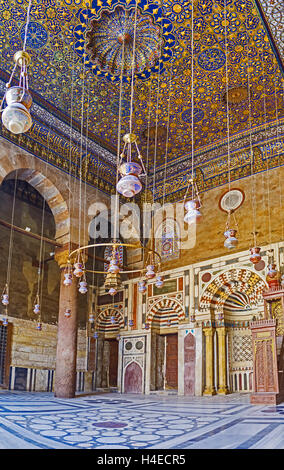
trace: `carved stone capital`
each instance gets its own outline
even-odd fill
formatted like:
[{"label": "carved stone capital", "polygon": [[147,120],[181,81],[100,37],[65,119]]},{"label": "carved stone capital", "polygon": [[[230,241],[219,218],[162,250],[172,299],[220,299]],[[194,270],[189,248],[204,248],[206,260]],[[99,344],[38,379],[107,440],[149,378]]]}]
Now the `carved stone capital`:
[{"label": "carved stone capital", "polygon": [[[77,257],[77,253],[73,254],[71,258],[70,257],[70,252],[74,251],[79,246],[72,244],[70,248],[69,244],[65,245],[56,249],[54,258],[58,264],[60,269],[65,269],[68,265],[68,259],[73,265],[75,261],[76,262]],[[85,263],[86,262],[88,258],[87,254],[83,253],[81,253],[80,260]]]},{"label": "carved stone capital", "polygon": [[205,337],[208,337],[213,336],[214,332],[214,328],[210,327],[206,327],[208,328],[203,328],[203,330]]},{"label": "carved stone capital", "polygon": [[69,254],[69,250],[67,249],[61,250],[63,249],[60,249],[56,250],[54,258],[58,264],[60,269],[66,268],[68,264]]}]

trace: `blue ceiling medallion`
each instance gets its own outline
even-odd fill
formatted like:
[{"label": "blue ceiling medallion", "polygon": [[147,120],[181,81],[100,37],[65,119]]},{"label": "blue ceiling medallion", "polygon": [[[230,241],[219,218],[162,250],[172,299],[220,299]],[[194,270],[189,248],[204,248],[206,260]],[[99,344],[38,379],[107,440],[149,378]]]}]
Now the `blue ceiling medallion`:
[{"label": "blue ceiling medallion", "polygon": [[[123,5],[119,2],[113,3],[110,9],[109,3],[103,0],[100,4],[100,8],[85,9],[78,12],[77,17],[81,23],[75,27],[73,31],[75,52],[84,60],[84,41],[85,33],[87,38],[86,49],[87,57],[85,65],[92,70],[93,74],[115,83],[119,83],[121,73],[122,53],[124,47],[124,58],[123,79],[124,83],[130,83],[132,74],[133,39],[134,35],[135,2],[131,1]],[[146,80],[153,74],[162,74],[165,70],[164,64],[172,59],[176,40],[172,32],[173,26],[170,20],[163,17],[161,8],[155,4],[148,4],[142,0],[137,11],[136,45],[135,52],[135,79]]]},{"label": "blue ceiling medallion", "polygon": [[[191,124],[192,118],[192,110],[190,107],[183,112],[181,116],[183,121],[189,124]],[[200,121],[204,118],[204,114],[203,110],[196,108],[194,108],[193,119],[194,123],[196,123]]]},{"label": "blue ceiling medallion", "polygon": [[[28,27],[27,38],[27,43],[26,41],[27,46],[33,49],[38,49],[43,47],[46,43],[48,39],[48,34],[44,26],[39,23],[35,22],[30,22]],[[23,26],[21,30],[21,37],[22,41],[24,41],[25,33],[25,26]]]},{"label": "blue ceiling medallion", "polygon": [[[122,117],[129,116],[130,114],[130,101],[125,99],[122,99],[121,102],[121,115]],[[113,101],[110,107],[111,112],[115,115],[118,116],[119,114],[119,100],[115,101]]]},{"label": "blue ceiling medallion", "polygon": [[203,68],[205,70],[211,71],[216,70],[224,66],[226,59],[225,53],[221,50],[216,48],[211,48],[213,49],[208,49],[202,52],[198,57],[198,62],[199,66]]}]

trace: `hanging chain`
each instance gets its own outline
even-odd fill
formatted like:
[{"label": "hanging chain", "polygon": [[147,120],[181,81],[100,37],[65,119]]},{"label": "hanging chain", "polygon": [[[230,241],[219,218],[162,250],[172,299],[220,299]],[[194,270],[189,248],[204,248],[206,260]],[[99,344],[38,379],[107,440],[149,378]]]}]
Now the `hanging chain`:
[{"label": "hanging chain", "polygon": [[169,134],[170,114],[171,105],[172,85],[172,76],[173,68],[173,64],[172,62],[170,71],[169,94],[168,106],[167,115],[168,115],[167,120],[167,131],[166,140],[165,159],[164,179],[163,184],[163,198],[162,207],[164,207],[165,197],[165,185],[167,173],[167,164],[168,150]]},{"label": "hanging chain", "polygon": [[[116,184],[117,186],[119,175],[120,153],[121,126],[122,112],[123,80],[124,63],[125,57],[125,38],[127,19],[127,10],[125,9],[124,29],[123,33],[122,52],[122,57],[120,78],[119,99],[119,107],[118,126],[117,149],[117,153],[116,176]],[[115,197],[114,223],[114,234],[113,241],[115,242],[117,239],[117,229],[119,214],[119,194],[116,190]]]},{"label": "hanging chain", "polygon": [[[268,136],[267,127],[267,113],[266,94],[265,83],[264,76],[265,78],[264,59],[264,51],[262,50],[261,58],[263,79],[263,105],[265,122],[264,125],[264,130],[266,141]],[[271,244],[271,224],[270,205],[270,191],[269,184],[268,171],[269,167],[268,162],[268,158],[266,158],[266,172],[267,194],[267,199],[268,221],[269,244]],[[264,178],[263,180],[263,186],[264,184]]]},{"label": "hanging chain", "polygon": [[70,121],[70,125],[69,148],[69,164],[68,185],[68,189],[69,193],[68,197],[69,203],[68,201],[69,207],[69,232],[70,230],[69,237],[68,250],[68,254],[70,257],[71,249],[71,225],[72,213],[74,209],[73,204],[74,206],[74,200],[72,197],[72,211],[71,208],[71,200],[72,194],[71,185],[72,163],[72,154],[73,120],[73,110],[74,88],[74,79],[75,57],[75,53],[73,50],[73,60],[71,70],[71,98]]},{"label": "hanging chain", "polygon": [[135,7],[134,27],[133,42],[133,48],[132,67],[131,88],[130,112],[130,122],[129,120],[130,135],[132,132],[132,122],[133,108],[134,88],[134,82],[135,64],[136,44],[136,38],[137,22],[137,18],[138,0],[136,0]]},{"label": "hanging chain", "polygon": [[192,159],[191,166],[192,192],[191,196],[193,200],[194,198],[194,0],[192,0],[191,25],[191,155]]},{"label": "hanging chain", "polygon": [[[191,198],[193,201],[195,194],[194,169],[194,0],[192,0],[191,5],[191,178],[189,178],[188,184],[185,192],[184,199],[184,204],[186,200],[188,195],[190,184],[191,186]],[[198,191],[196,186],[196,192],[198,196]]]},{"label": "hanging chain", "polygon": [[25,31],[23,47],[23,51],[27,50],[26,49],[27,36],[28,32],[28,28],[30,20],[30,14],[32,2],[32,0],[30,0],[29,3],[27,13],[26,23],[25,27]]},{"label": "hanging chain", "polygon": [[225,63],[226,85],[226,108],[227,120],[226,118],[227,126],[227,143],[228,165],[228,186],[230,192],[231,186],[231,176],[230,172],[231,172],[230,150],[230,125],[229,104],[229,98],[228,93],[229,89],[228,82],[228,54],[227,33],[227,0],[225,0],[225,6],[224,10],[225,20],[225,53],[226,59]]},{"label": "hanging chain", "polygon": [[158,46],[160,47],[158,57],[159,57],[158,62],[158,77],[157,90],[156,109],[155,130],[155,136],[154,153],[154,157],[153,178],[153,198],[154,200],[155,190],[155,186],[156,180],[155,182],[156,174],[156,170],[157,150],[158,128],[158,114],[160,102],[160,80],[161,68],[160,64],[161,50],[161,44]]},{"label": "hanging chain", "polygon": [[[158,57],[159,57],[158,62],[158,80],[157,87],[156,110],[155,128],[154,151],[154,155],[153,178],[153,183],[152,187],[153,199],[154,202],[155,192],[155,185],[156,171],[157,149],[158,127],[158,114],[160,99],[160,80],[161,68],[160,64],[161,50],[161,44],[158,46],[160,47]],[[151,212],[151,247],[153,251],[154,249],[154,212],[155,208]],[[150,255],[151,261],[151,265],[152,263],[152,251]]]},{"label": "hanging chain", "polygon": [[252,142],[252,122],[251,99],[251,87],[250,72],[249,49],[247,25],[248,19],[248,5],[246,1],[246,18],[245,23],[246,28],[245,30],[246,36],[247,64],[247,81],[248,93],[249,115],[249,133],[250,155],[251,174],[252,182],[251,198],[252,206],[252,211],[253,215],[252,219],[253,229],[253,241],[255,247],[257,243],[256,240],[256,203],[255,186],[254,163],[254,156]]}]

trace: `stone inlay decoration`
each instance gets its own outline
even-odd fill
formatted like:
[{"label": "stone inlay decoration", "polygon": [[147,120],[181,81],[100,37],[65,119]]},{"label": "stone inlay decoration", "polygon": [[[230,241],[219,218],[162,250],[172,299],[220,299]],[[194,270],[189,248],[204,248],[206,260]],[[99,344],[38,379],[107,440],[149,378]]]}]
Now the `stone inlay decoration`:
[{"label": "stone inlay decoration", "polygon": [[[123,312],[123,304],[116,305],[111,306],[107,306],[100,308],[98,308],[97,313],[97,322],[99,332],[110,333],[116,332],[124,327]],[[113,318],[113,323],[112,321]]]},{"label": "stone inlay decoration", "polygon": [[237,335],[233,336],[232,343],[232,358],[234,362],[241,362],[252,361],[253,358],[252,349],[251,334],[247,334],[245,335]]},{"label": "stone inlay decoration", "polygon": [[248,269],[238,268],[230,269],[216,276],[211,283],[208,284],[200,298],[200,310],[208,310],[218,312],[222,312],[243,311],[247,309],[247,305],[258,305],[263,301],[262,296],[262,292],[266,285],[263,279],[256,273]]},{"label": "stone inlay decoration", "polygon": [[244,392],[252,391],[253,358],[252,337],[250,329],[248,327],[244,328],[228,328],[228,349],[229,371],[230,388],[234,391],[246,391]]},{"label": "stone inlay decoration", "polygon": [[136,337],[124,338],[123,347],[123,354],[132,354],[130,355],[137,354],[144,354],[145,352],[145,340],[144,336],[140,337]]},{"label": "stone inlay decoration", "polygon": [[244,311],[249,310],[251,309],[249,297],[244,292],[240,292],[236,291],[230,295],[229,296],[224,303],[224,312],[231,313],[236,313]]},{"label": "stone inlay decoration", "polygon": [[150,309],[147,315],[147,321],[152,327],[156,327],[161,328],[169,327],[168,323],[169,319],[172,327],[173,326],[177,327],[180,322],[185,319],[185,314],[183,306],[177,299],[170,297],[164,297],[159,299],[151,305]]},{"label": "stone inlay decoration", "polygon": [[[129,449],[145,451],[152,447],[165,448],[172,452],[180,448],[212,448],[212,444],[219,449],[225,448],[229,441],[231,449],[242,447],[252,449],[263,446],[263,438],[270,449],[283,449],[281,442],[281,427],[284,411],[283,406],[277,407],[277,413],[274,407],[268,406],[257,407],[249,405],[249,396],[237,394],[236,395],[195,398],[194,400],[182,400],[182,406],[172,406],[180,397],[164,397],[152,395],[145,401],[139,396],[127,396],[128,400],[118,393],[114,399],[114,394],[94,395],[93,397],[81,395],[76,397],[76,408],[70,400],[57,400],[52,394],[17,392],[17,394],[2,390],[0,398],[3,444],[9,442],[9,448],[16,448],[81,449],[120,449],[121,454]],[[108,422],[127,423],[127,427],[119,429],[106,429],[95,424]],[[235,432],[237,426],[246,432],[241,435]],[[222,424],[222,439],[220,439],[220,420]],[[12,407],[17,409],[12,412]],[[21,407],[21,413],[17,411]]]},{"label": "stone inlay decoration", "polygon": [[107,421],[109,422],[95,422],[92,426],[104,428],[117,429],[127,427],[127,423],[117,422]]},{"label": "stone inlay decoration", "polygon": [[145,386],[145,364],[146,342],[146,336],[133,336],[133,337],[122,338],[122,393],[143,393]]}]

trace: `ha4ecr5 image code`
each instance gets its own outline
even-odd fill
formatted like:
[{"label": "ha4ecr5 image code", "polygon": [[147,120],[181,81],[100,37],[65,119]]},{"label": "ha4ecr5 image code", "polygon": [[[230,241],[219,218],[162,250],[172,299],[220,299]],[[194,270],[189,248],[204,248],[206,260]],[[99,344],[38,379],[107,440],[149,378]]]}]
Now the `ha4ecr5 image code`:
[{"label": "ha4ecr5 image code", "polygon": [[135,459],[135,463],[136,461],[142,464],[161,465],[183,465],[186,463],[186,459],[184,454],[180,455],[181,454],[140,454],[139,459]]}]

